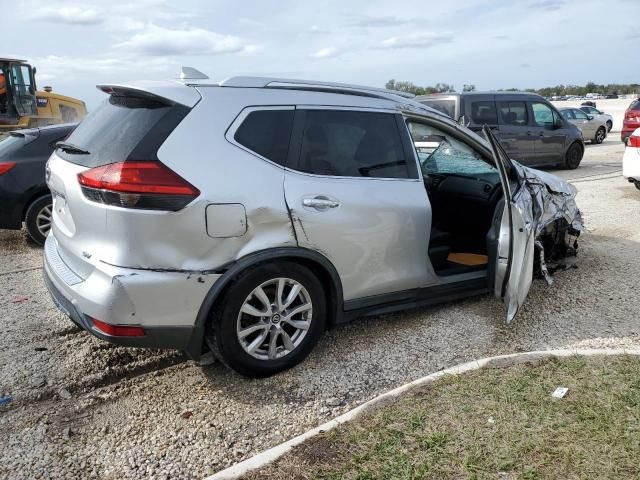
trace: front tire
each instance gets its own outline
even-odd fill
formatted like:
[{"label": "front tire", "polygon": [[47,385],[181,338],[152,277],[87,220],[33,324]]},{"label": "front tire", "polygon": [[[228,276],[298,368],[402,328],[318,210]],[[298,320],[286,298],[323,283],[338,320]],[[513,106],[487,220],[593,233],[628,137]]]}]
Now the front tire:
[{"label": "front tire", "polygon": [[578,143],[573,143],[569,148],[565,154],[565,168],[572,170],[578,168],[581,162],[583,155],[583,150]]},{"label": "front tire", "polygon": [[326,322],[326,296],[323,288],[317,277],[308,269],[294,262],[283,261],[257,266],[242,274],[231,284],[213,318],[212,333],[214,354],[228,367],[247,377],[265,377],[290,368],[303,360],[312,350],[325,328]]},{"label": "front tire", "polygon": [[600,126],[598,129],[593,140],[593,143],[597,144],[601,144],[604,140],[606,137],[606,131],[605,127]]},{"label": "front tire", "polygon": [[44,244],[47,235],[51,227],[52,221],[52,197],[48,194],[33,201],[26,211],[25,218],[25,224],[27,232],[33,241],[40,245]]},{"label": "front tire", "polygon": [[640,190],[640,181],[635,181],[634,184],[637,189]]}]

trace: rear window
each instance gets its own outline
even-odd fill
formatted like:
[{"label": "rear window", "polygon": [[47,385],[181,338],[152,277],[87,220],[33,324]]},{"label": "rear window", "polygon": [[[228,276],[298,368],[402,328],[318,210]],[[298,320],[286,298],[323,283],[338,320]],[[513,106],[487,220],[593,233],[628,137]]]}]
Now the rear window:
[{"label": "rear window", "polygon": [[482,125],[483,124],[497,124],[498,122],[496,109],[494,101],[471,101],[471,119],[474,123]]},{"label": "rear window", "polygon": [[637,99],[632,102],[628,108],[630,109],[628,110],[640,110],[640,99]]},{"label": "rear window", "polygon": [[126,160],[156,160],[157,150],[190,109],[180,105],[171,105],[155,99],[113,94],[83,120],[66,142],[90,152],[89,154],[68,153],[58,148],[57,154],[66,160],[90,168]]},{"label": "rear window", "polygon": [[518,126],[527,125],[528,119],[526,104],[527,103],[515,101],[513,102],[498,102],[498,107],[500,114],[500,120],[503,125],[514,125]]},{"label": "rear window", "polygon": [[25,137],[21,136],[10,136],[0,141],[0,161],[6,161],[11,160],[14,155],[25,145]]},{"label": "rear window", "polygon": [[455,119],[455,99],[421,99],[420,103],[439,111],[454,119]]},{"label": "rear window", "polygon": [[294,109],[262,110],[251,112],[245,119],[234,135],[236,141],[250,150],[282,166],[286,164],[293,122]]}]

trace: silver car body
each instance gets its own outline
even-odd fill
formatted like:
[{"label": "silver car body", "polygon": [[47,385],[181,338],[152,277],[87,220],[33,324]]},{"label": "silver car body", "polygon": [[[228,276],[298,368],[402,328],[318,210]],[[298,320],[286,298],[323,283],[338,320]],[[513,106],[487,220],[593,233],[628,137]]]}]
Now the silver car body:
[{"label": "silver car body", "polygon": [[594,140],[600,128],[604,128],[605,136],[608,130],[606,123],[606,119],[603,117],[594,117],[585,113],[585,112],[578,108],[571,108],[567,107],[559,109],[559,110],[565,119],[574,125],[576,125],[582,132],[584,140]]},{"label": "silver car body", "polygon": [[[541,238],[562,221],[571,229],[561,235],[563,244],[582,229],[580,215],[574,201],[575,190],[562,179],[511,162],[499,146],[485,140],[441,114],[398,93],[358,86],[291,80],[238,77],[216,84],[205,79],[176,82],[148,82],[103,86],[105,92],[117,89],[165,98],[190,110],[187,116],[170,133],[157,152],[161,162],[200,190],[198,197],[179,211],[155,211],[97,204],[85,196],[76,178],[89,168],[67,161],[55,152],[48,162],[47,179],[54,198],[53,228],[46,242],[44,268],[46,282],[58,306],[82,327],[101,338],[126,345],[181,348],[195,358],[201,354],[205,323],[221,291],[239,273],[261,259],[298,258],[327,266],[336,300],[334,316],[347,316],[348,312],[384,311],[384,298],[394,299],[386,304],[418,304],[411,295],[416,291],[447,292],[446,299],[482,292],[486,271],[440,276],[435,272],[427,255],[431,232],[432,209],[419,166],[416,178],[404,179],[316,175],[283,167],[235,142],[233,134],[249,113],[257,109],[324,109],[389,113],[431,122],[461,138],[498,165],[504,190],[509,198],[501,216],[493,278],[488,282],[507,306],[507,321],[512,320],[528,294],[534,267],[534,246],[538,246],[543,274],[546,270]],[[139,325],[145,329],[146,337],[118,339],[98,330],[88,319],[97,319],[115,326]],[[463,285],[476,281],[475,289]],[[412,161],[419,162],[414,150]]]}]

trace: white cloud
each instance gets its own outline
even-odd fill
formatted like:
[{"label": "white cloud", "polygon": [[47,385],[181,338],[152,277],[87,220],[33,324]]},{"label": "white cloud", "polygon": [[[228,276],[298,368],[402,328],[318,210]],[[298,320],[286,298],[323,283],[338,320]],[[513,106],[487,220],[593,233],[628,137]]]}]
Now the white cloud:
[{"label": "white cloud", "polygon": [[165,28],[150,24],[145,27],[143,31],[134,35],[128,40],[115,46],[124,50],[155,56],[188,55],[201,55],[245,52],[250,53],[255,51],[257,47],[236,36],[222,34],[199,28],[193,27],[178,30]]},{"label": "white cloud", "polygon": [[33,15],[34,19],[45,21],[61,23],[73,25],[81,25],[85,26],[90,25],[96,25],[102,23],[103,19],[97,9],[71,6],[60,6],[58,7],[48,7]]},{"label": "white cloud", "polygon": [[334,47],[325,47],[311,54],[310,55],[311,58],[320,59],[322,59],[334,57],[338,55],[339,53],[338,49]]},{"label": "white cloud", "polygon": [[426,48],[441,44],[451,43],[453,39],[452,35],[429,33],[414,33],[412,34],[390,37],[381,42],[380,48],[389,49],[420,48]]}]

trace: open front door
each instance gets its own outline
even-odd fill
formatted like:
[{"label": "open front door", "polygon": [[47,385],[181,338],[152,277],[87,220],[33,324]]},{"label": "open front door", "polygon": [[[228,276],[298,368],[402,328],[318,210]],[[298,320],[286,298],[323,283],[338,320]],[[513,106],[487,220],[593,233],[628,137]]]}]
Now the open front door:
[{"label": "open front door", "polygon": [[504,194],[505,204],[502,216],[498,241],[495,276],[495,295],[504,302],[507,313],[507,323],[511,322],[524,302],[528,294],[533,279],[534,239],[534,231],[532,223],[527,219],[531,218],[531,213],[522,209],[531,208],[531,198],[527,190],[512,180],[514,167],[506,153],[487,126],[483,126],[483,132],[490,143],[495,163],[499,171]]}]

